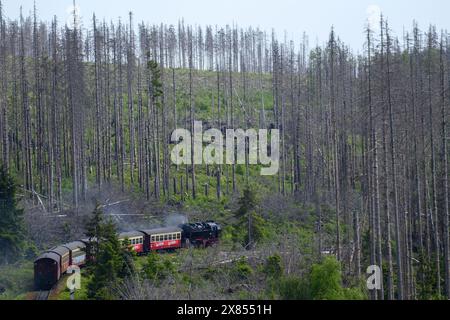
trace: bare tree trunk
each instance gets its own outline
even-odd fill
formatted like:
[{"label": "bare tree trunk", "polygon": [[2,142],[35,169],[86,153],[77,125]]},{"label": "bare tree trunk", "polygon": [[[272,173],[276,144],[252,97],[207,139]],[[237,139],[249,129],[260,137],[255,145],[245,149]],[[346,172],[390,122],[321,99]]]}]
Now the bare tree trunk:
[{"label": "bare tree trunk", "polygon": [[[370,118],[369,123],[370,138],[371,142],[370,144],[373,151],[373,174],[374,200],[373,221],[372,226],[376,241],[376,250],[377,264],[381,270],[381,276],[383,273],[383,267],[381,238],[380,203],[379,178],[378,155],[378,151],[377,130],[375,126],[372,97],[372,76],[371,72],[372,68],[371,51],[371,32],[369,28],[367,32],[368,50],[368,83],[369,117]],[[384,300],[384,287],[382,282],[381,284],[381,289],[379,292],[379,299]]]},{"label": "bare tree trunk", "polygon": [[441,293],[441,285],[440,262],[440,255],[439,232],[439,217],[437,200],[436,183],[436,162],[434,138],[433,116],[432,89],[431,87],[432,83],[432,72],[431,68],[432,64],[431,50],[433,49],[433,40],[434,33],[430,26],[430,29],[428,42],[428,97],[429,117],[430,125],[429,129],[430,133],[431,159],[431,189],[432,213],[432,217],[434,221],[434,228],[432,224],[432,228],[434,229],[435,259],[436,275],[436,283],[437,293],[440,297]]},{"label": "bare tree trunk", "polygon": [[133,27],[132,14],[130,11],[129,18],[129,40],[127,54],[127,74],[128,96],[128,106],[129,128],[129,150],[130,162],[129,166],[130,170],[130,178],[131,188],[134,188],[135,157],[135,131],[134,108],[134,102],[133,83],[135,63],[135,53],[134,34]]},{"label": "bare tree trunk", "polygon": [[442,181],[443,189],[441,193],[442,194],[443,208],[443,213],[442,215],[444,231],[442,236],[444,240],[444,247],[445,291],[448,299],[450,299],[450,260],[449,225],[449,201],[448,172],[448,160],[447,137],[447,129],[446,110],[448,110],[448,106],[446,94],[445,81],[445,77],[443,39],[442,35],[440,46],[440,64],[441,108],[442,129],[441,134],[442,141],[441,154],[441,161]]},{"label": "bare tree trunk", "polygon": [[335,203],[336,205],[336,250],[337,258],[340,262],[341,258],[341,252],[340,229],[340,180],[339,161],[338,157],[339,153],[338,146],[338,134],[337,121],[335,91],[335,78],[334,74],[335,54],[335,45],[334,30],[332,30],[329,43],[330,47],[330,68],[331,76],[330,74],[331,87],[330,98],[332,126],[333,130],[333,142],[334,164]]},{"label": "bare tree trunk", "polygon": [[195,136],[194,131],[195,111],[195,107],[193,99],[193,47],[192,30],[190,29],[188,30],[189,54],[189,99],[190,111],[191,131],[192,135],[191,144],[191,173],[192,191],[192,195],[193,199],[196,199],[196,195],[195,166],[194,159],[195,157],[194,152]]},{"label": "bare tree trunk", "polygon": [[391,164],[391,175],[393,186],[394,207],[395,223],[395,232],[397,255],[397,262],[398,300],[404,300],[404,294],[403,261],[403,253],[401,245],[400,224],[399,209],[397,187],[397,173],[395,159],[396,156],[395,139],[393,112],[392,102],[390,73],[391,73],[390,65],[391,45],[391,40],[389,34],[388,24],[386,22],[387,51],[386,53],[387,71],[387,77],[388,103],[389,116],[390,138]]},{"label": "bare tree trunk", "polygon": [[0,86],[1,90],[0,97],[0,122],[1,130],[0,135],[2,143],[1,149],[2,151],[2,164],[7,171],[9,168],[9,137],[8,139],[9,131],[8,119],[7,106],[7,92],[8,88],[7,86],[8,82],[6,69],[6,26],[3,17],[3,10],[1,0],[0,3],[0,68],[1,72],[0,79]]}]

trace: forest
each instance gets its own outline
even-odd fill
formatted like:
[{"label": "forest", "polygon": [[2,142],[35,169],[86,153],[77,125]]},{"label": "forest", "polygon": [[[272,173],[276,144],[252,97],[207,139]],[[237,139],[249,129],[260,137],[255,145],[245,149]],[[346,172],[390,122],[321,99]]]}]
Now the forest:
[{"label": "forest", "polygon": [[[0,164],[16,185],[14,200],[6,201],[0,216],[0,263],[6,266],[26,260],[38,252],[83,233],[83,225],[97,206],[102,205],[104,218],[112,217],[120,230],[164,220],[169,212],[195,219],[215,219],[224,226],[223,240],[219,247],[202,251],[135,259],[136,268],[144,271],[125,274],[114,294],[109,293],[102,298],[167,299],[182,291],[189,298],[352,299],[393,300],[450,299],[449,184],[450,34],[433,25],[422,28],[414,21],[411,28],[396,35],[382,15],[377,26],[367,26],[362,48],[349,48],[330,25],[329,41],[312,46],[306,34],[295,42],[257,28],[233,25],[197,27],[180,20],[177,26],[134,21],[132,12],[117,21],[99,20],[94,14],[84,26],[74,11],[72,23],[39,20],[37,8],[29,16],[8,17],[0,3]],[[261,165],[227,165],[176,165],[171,162],[172,132],[179,127],[193,131],[195,121],[201,121],[206,128],[280,129],[280,168],[275,176],[260,176]],[[22,216],[20,232],[32,247],[24,249],[13,245],[8,227],[15,223],[6,212],[12,202],[24,210],[10,211]],[[367,267],[380,266],[382,277],[380,290],[366,290]],[[231,266],[214,263],[221,254],[226,258],[240,256]],[[0,275],[0,294],[9,286]],[[192,265],[203,264],[194,276]],[[90,277],[100,277],[97,267]],[[9,185],[4,178],[0,179],[0,186]],[[99,290],[87,297],[99,298]]]}]

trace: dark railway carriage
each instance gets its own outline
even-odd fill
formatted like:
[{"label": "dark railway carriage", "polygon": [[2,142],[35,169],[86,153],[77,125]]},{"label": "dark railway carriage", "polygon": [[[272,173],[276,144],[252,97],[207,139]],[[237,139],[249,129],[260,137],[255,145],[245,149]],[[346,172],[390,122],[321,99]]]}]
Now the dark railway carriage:
[{"label": "dark railway carriage", "polygon": [[53,286],[67,270],[69,266],[70,262],[70,250],[63,246],[59,246],[51,249],[47,251],[42,255],[35,260],[34,266],[35,284],[36,288],[41,289],[48,290],[52,288]]},{"label": "dark railway carriage", "polygon": [[62,246],[70,250],[69,261],[69,265],[75,265],[80,267],[85,265],[87,260],[86,257],[86,245],[81,241],[77,241],[66,244]]},{"label": "dark railway carriage", "polygon": [[60,275],[64,274],[67,270],[70,265],[70,250],[67,248],[63,246],[58,246],[48,250],[48,252],[52,252],[57,254],[60,258],[59,262],[60,270]]},{"label": "dark railway carriage", "polygon": [[34,265],[34,282],[36,289],[49,290],[56,284],[59,279],[61,275],[60,264],[60,256],[53,252],[45,252],[35,260]]},{"label": "dark railway carriage", "polygon": [[163,228],[141,231],[145,234],[145,248],[149,251],[168,250],[172,250],[177,249],[182,247],[182,229],[177,227],[169,227]]}]

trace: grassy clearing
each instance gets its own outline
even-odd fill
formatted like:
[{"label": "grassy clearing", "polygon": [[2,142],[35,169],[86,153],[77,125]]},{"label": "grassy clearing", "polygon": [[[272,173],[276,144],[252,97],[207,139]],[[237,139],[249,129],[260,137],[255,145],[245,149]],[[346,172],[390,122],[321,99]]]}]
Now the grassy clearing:
[{"label": "grassy clearing", "polygon": [[4,266],[0,266],[0,300],[21,300],[26,299],[26,293],[33,290],[33,262],[28,261],[26,262],[20,262],[13,265]]}]

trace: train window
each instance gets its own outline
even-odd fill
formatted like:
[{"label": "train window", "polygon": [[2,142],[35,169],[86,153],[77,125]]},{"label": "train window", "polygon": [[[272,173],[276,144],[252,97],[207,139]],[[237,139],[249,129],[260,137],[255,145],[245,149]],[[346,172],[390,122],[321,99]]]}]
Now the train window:
[{"label": "train window", "polygon": [[173,240],[173,235],[171,234],[167,237],[169,237],[168,240]]},{"label": "train window", "polygon": [[155,236],[152,236],[151,239],[152,242],[156,241],[155,240]]},{"label": "train window", "polygon": [[168,235],[165,235],[164,238],[164,240],[168,240]]},{"label": "train window", "polygon": [[181,233],[178,233],[177,235],[177,239],[181,239]]},{"label": "train window", "polygon": [[156,236],[156,241],[161,241],[161,236]]},{"label": "train window", "polygon": [[134,246],[135,242],[135,239],[132,239],[131,241],[131,245],[132,243]]}]

